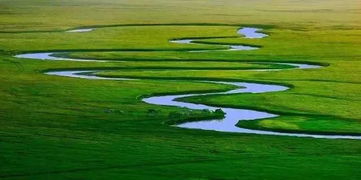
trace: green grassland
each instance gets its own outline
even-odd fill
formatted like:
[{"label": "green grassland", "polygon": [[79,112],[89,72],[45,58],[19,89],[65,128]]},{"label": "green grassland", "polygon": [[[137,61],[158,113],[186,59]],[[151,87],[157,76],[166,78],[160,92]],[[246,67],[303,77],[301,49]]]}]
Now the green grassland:
[{"label": "green grassland", "polygon": [[[357,140],[337,140],[227,133],[176,128],[168,125],[180,121],[208,119],[217,115],[206,111],[194,111],[173,107],[165,107],[146,104],[140,101],[144,97],[159,94],[182,94],[188,92],[212,92],[230,90],[232,86],[193,81],[199,79],[260,82],[282,84],[292,87],[287,91],[274,93],[203,96],[182,99],[186,101],[219,106],[253,109],[280,114],[277,118],[239,122],[238,126],[254,129],[321,134],[361,134],[361,70],[361,25],[360,1],[354,0],[337,1],[311,0],[301,1],[283,0],[272,2],[264,0],[185,1],[179,0],[132,1],[128,0],[76,0],[58,1],[0,0],[0,179],[213,179],[306,179],[361,179],[361,142]],[[134,77],[140,80],[126,81],[111,81],[78,79],[46,75],[42,72],[59,69],[100,69],[97,75],[111,77]],[[58,51],[57,56],[91,59],[106,59],[110,62],[44,61],[14,58],[15,53]],[[236,31],[243,26],[261,27],[270,36],[263,39],[244,39],[237,36]],[[187,52],[187,50],[224,49],[223,44],[245,44],[263,47],[255,51],[239,51]],[[284,65],[269,65],[261,62],[305,62],[325,65],[319,69],[296,70]],[[198,39],[202,44],[179,44],[169,43],[170,39],[214,37],[209,39]],[[99,27],[93,31],[85,33],[66,33],[62,31],[77,27]],[[284,71],[256,72],[245,69],[284,68]],[[173,117],[174,112],[181,116]]]}]

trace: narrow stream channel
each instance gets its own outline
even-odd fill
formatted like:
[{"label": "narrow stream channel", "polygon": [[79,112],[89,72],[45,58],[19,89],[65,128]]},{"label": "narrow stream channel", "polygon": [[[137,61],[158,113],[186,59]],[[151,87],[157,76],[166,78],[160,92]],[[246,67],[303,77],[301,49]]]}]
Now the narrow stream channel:
[{"label": "narrow stream channel", "polygon": [[[200,81],[203,82],[233,85],[236,89],[224,92],[172,95],[156,96],[142,99],[142,101],[149,104],[168,106],[182,107],[195,110],[201,110],[205,109],[213,111],[217,109],[222,109],[226,116],[220,120],[209,120],[190,122],[174,125],[175,126],[181,128],[209,130],[224,132],[243,133],[269,135],[304,137],[336,139],[361,139],[361,136],[341,135],[321,135],[298,133],[291,133],[275,132],[263,130],[255,130],[237,127],[236,125],[239,121],[246,120],[256,120],[276,117],[280,115],[265,112],[245,109],[230,108],[209,106],[208,105],[183,102],[176,99],[187,97],[198,96],[231,94],[248,93],[266,93],[284,91],[288,90],[288,87],[280,85],[242,82],[209,81],[208,81]],[[101,77],[95,75],[96,70],[78,70],[76,71],[68,70],[62,71],[53,71],[45,73],[51,75],[88,79],[101,80],[132,80],[134,79],[122,78]],[[53,56],[54,52],[41,52],[37,53],[18,54],[14,57],[20,58],[44,60],[57,60],[80,61],[88,61],[107,62],[104,60],[76,59],[72,58],[62,58]],[[262,29],[246,27],[238,30],[237,32],[245,38],[263,38],[268,36],[260,31]],[[320,68],[323,66],[307,64],[263,62],[269,64],[281,64],[293,66],[293,69],[307,69]],[[192,39],[181,39],[179,40],[171,40],[172,43],[180,43],[187,44],[194,43]],[[235,48],[230,45],[228,50],[255,50],[246,48],[255,48],[250,46],[243,48],[239,47]],[[255,69],[247,71],[279,71],[283,69]],[[79,30],[80,31],[72,30],[72,32],[88,32],[92,30]]]}]

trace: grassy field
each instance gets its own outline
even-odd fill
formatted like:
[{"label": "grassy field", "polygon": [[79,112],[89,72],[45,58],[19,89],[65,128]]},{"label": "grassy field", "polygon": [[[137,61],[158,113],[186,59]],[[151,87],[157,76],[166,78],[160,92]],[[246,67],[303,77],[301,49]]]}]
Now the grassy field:
[{"label": "grassy field", "polygon": [[[150,105],[141,102],[141,98],[157,94],[182,94],[186,92],[211,92],[229,90],[232,86],[191,81],[191,79],[203,79],[259,82],[285,84],[293,88],[287,91],[271,93],[206,96],[186,98],[185,101],[228,107],[236,107],[259,110],[280,114],[277,118],[240,122],[237,126],[255,129],[322,134],[361,134],[361,48],[361,2],[357,0],[308,0],[302,1],[282,0],[278,1],[254,0],[191,1],[177,0],[134,1],[126,0],[68,0],[64,1],[28,0],[0,0],[0,179],[190,179],[230,180],[239,179],[353,179],[361,179],[361,142],[357,140],[336,140],[241,134],[184,129],[168,126],[173,122],[208,118],[215,115],[208,112]],[[43,72],[58,69],[100,69],[99,76],[141,78],[134,81],[107,81],[78,79],[45,75]],[[106,59],[110,61],[105,63],[95,62],[48,61],[14,58],[15,53],[57,51],[57,55],[77,58]],[[284,66],[264,64],[256,62],[304,62],[320,64],[326,66],[319,69],[256,72],[243,70],[255,68],[288,68]],[[245,39],[237,36],[236,31],[243,26],[261,27],[270,36],[263,39]],[[221,49],[227,44],[247,44],[263,47],[255,51],[220,51],[197,53],[190,53],[186,50]],[[197,40],[208,44],[180,44],[168,43],[171,38],[219,37]],[[65,30],[78,27],[99,27],[93,31],[85,33],[64,33]],[[171,113],[181,113],[182,117],[172,118]]]}]

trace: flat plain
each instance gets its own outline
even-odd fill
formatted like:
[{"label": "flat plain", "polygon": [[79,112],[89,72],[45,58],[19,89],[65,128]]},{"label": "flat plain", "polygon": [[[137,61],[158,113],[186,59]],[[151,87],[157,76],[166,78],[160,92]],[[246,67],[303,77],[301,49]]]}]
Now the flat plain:
[{"label": "flat plain", "polygon": [[[248,93],[225,95],[195,96],[181,99],[183,101],[224,107],[243,108],[273,113],[281,115],[275,118],[239,122],[236,126],[269,131],[331,135],[346,135],[361,136],[361,48],[361,2],[357,0],[307,0],[303,1],[283,0],[276,1],[256,0],[189,1],[177,0],[132,1],[124,0],[58,0],[52,1],[0,0],[0,179],[194,179],[306,179],[361,179],[361,140],[308,138],[220,132],[178,128],[171,125],[177,122],[208,119],[217,116],[212,112],[174,107],[153,105],[142,102],[141,98],[157,95],[208,92],[218,92],[232,89],[232,86],[196,81],[201,80],[239,81],[278,84],[290,87],[287,91],[258,94]],[[137,78],[133,81],[108,81],[52,76],[43,73],[58,70],[89,70],[97,70],[96,75],[103,77]],[[34,52],[56,52],[57,57],[106,60],[108,62],[54,61],[15,58],[15,55]],[[236,34],[237,30],[243,27],[257,27],[270,36],[260,39],[246,39]],[[268,64],[275,63],[303,63],[323,65],[317,69],[289,69],[285,66]],[[253,51],[222,51],[224,44],[255,46],[261,48]],[[174,44],[171,39],[198,38],[196,44]],[[70,33],[66,31],[81,28],[94,28],[90,32]],[[248,69],[266,69],[286,69],[281,71],[248,71]],[[204,49],[213,51],[198,53]]]}]

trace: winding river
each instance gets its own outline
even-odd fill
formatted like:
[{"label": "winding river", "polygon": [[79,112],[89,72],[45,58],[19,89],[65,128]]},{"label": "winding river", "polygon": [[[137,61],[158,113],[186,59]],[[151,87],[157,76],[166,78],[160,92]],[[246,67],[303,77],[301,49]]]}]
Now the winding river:
[{"label": "winding river", "polygon": [[[209,106],[208,105],[183,102],[178,99],[182,98],[195,96],[218,95],[248,93],[267,93],[272,92],[285,91],[290,88],[281,85],[241,82],[211,81],[201,81],[203,82],[221,84],[233,85],[235,89],[223,92],[209,93],[201,93],[189,94],[156,96],[145,98],[142,101],[149,104],[168,106],[182,107],[195,110],[201,110],[206,109],[213,111],[217,109],[222,109],[226,116],[223,119],[198,121],[194,122],[188,122],[175,125],[174,126],[181,128],[208,130],[223,132],[243,133],[267,135],[320,138],[333,139],[361,139],[361,136],[345,135],[323,135],[296,133],[287,133],[262,130],[255,130],[237,127],[236,124],[242,120],[255,120],[278,117],[279,115],[266,112],[244,109]],[[98,70],[64,70],[62,71],[53,71],[45,73],[51,75],[88,79],[103,80],[133,80],[135,79],[104,77],[96,76],[95,74]],[[43,60],[57,60],[80,61],[89,61],[106,62],[106,60],[95,60],[87,59],[65,58],[54,56],[55,52],[39,52],[37,53],[29,53],[16,55],[15,57],[20,58]],[[261,33],[262,29],[247,27],[238,30],[237,33],[245,38],[262,38],[267,37],[267,34]],[[308,64],[287,63],[271,62],[263,62],[269,64],[280,64],[292,66],[295,69],[307,69],[320,68],[323,66]],[[242,51],[247,50],[256,50],[258,47],[244,45],[222,44],[221,45],[227,46],[227,50],[233,51],[238,50]],[[175,39],[169,41],[173,43],[192,44],[202,44],[202,42],[194,42],[198,39]],[[74,33],[83,33],[93,31],[90,27],[89,29],[76,29],[65,32]],[[283,69],[255,69],[247,71],[278,71]],[[214,51],[212,50],[204,50],[207,51]]]}]

